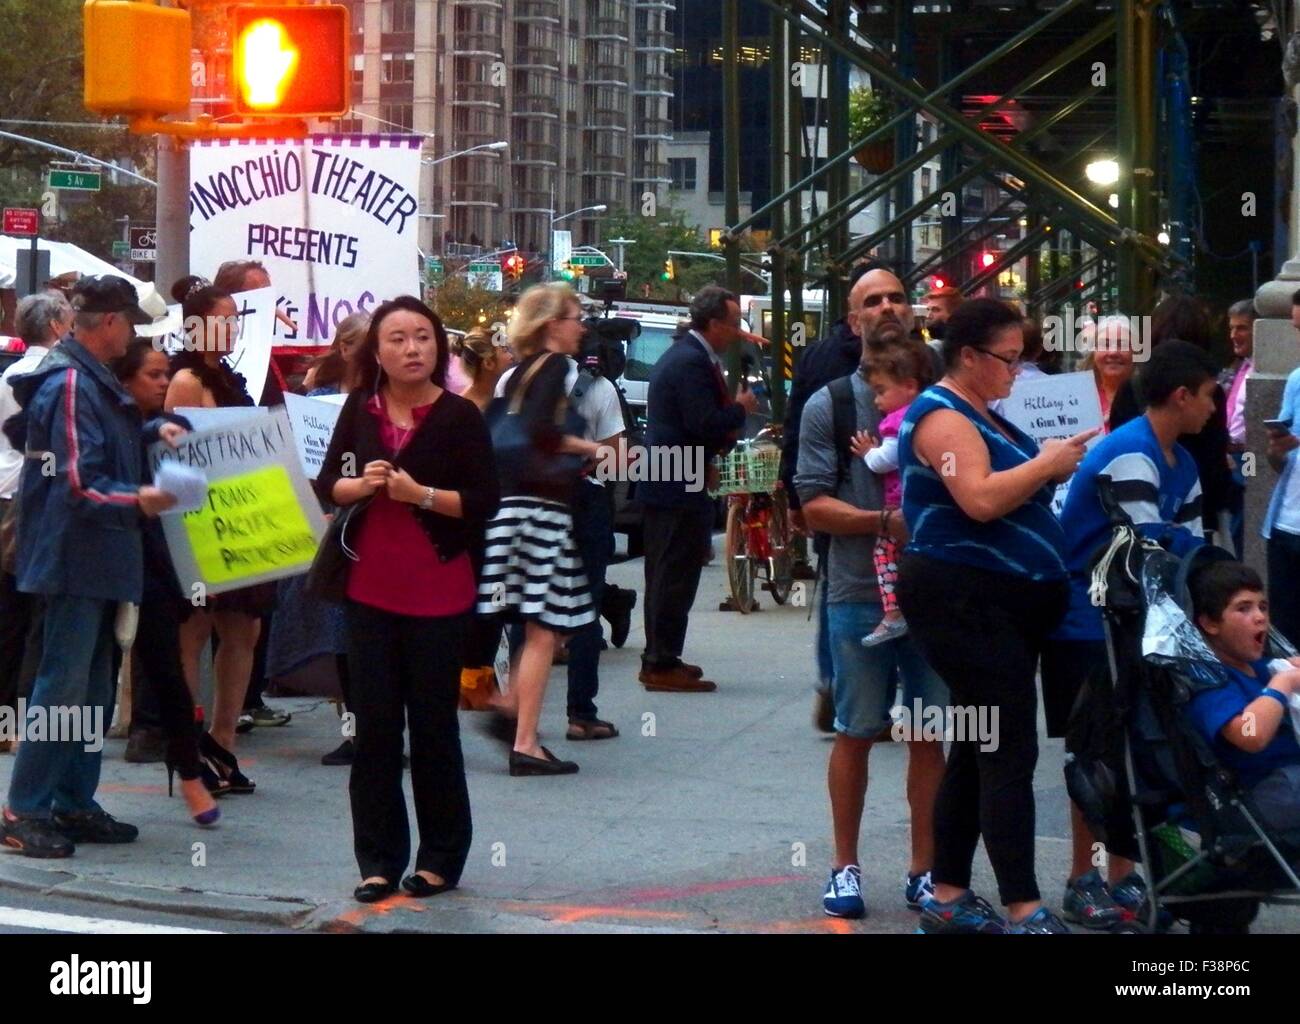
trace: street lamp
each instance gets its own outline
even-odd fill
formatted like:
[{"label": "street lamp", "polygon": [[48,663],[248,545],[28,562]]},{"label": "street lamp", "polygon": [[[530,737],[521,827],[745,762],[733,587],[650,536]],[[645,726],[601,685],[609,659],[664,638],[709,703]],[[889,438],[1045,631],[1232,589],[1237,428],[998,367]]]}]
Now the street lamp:
[{"label": "street lamp", "polygon": [[1105,159],[1090,162],[1085,169],[1086,177],[1093,183],[1104,186],[1115,184],[1119,178],[1119,166],[1116,160],[1110,159]]},{"label": "street lamp", "polygon": [[463,150],[451,153],[435,159],[422,159],[421,164],[431,166],[436,165],[457,157],[478,151],[487,150],[497,151],[506,149],[510,144],[506,141],[499,141],[480,145]]},{"label": "street lamp", "polygon": [[598,204],[569,212],[551,219],[552,224],[556,223],[561,220],[587,212],[602,213],[606,212],[608,208],[605,204]]}]

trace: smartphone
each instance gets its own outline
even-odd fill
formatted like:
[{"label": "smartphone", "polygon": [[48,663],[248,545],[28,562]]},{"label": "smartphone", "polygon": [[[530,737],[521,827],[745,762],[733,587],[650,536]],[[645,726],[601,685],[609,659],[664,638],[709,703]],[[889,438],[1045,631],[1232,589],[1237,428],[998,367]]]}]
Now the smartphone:
[{"label": "smartphone", "polygon": [[1273,433],[1282,434],[1289,433],[1291,428],[1291,420],[1270,419],[1266,419],[1262,422],[1266,429]]}]

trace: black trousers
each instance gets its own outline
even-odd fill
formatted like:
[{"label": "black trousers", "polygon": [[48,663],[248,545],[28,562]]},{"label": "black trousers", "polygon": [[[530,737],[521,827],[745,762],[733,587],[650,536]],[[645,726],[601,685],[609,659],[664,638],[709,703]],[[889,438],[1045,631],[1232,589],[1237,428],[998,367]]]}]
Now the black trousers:
[{"label": "black trousers", "polygon": [[1294,645],[1300,645],[1300,536],[1274,528],[1266,547],[1271,623]]},{"label": "black trousers", "polygon": [[[178,600],[146,596],[140,607],[138,628],[133,649],[141,672],[133,684],[133,694],[142,693],[143,704],[155,711],[166,736],[167,755],[183,779],[198,779],[200,771],[194,703],[183,672],[179,635],[183,612]],[[133,702],[133,726],[136,708],[141,705]]]},{"label": "black trousers", "polygon": [[969,889],[973,857],[981,835],[996,877],[1003,905],[1039,899],[1034,867],[1035,811],[1033,779],[1038,753],[1036,671],[1041,650],[1068,608],[1068,584],[1063,581],[1041,582],[907,553],[901,558],[898,596],[911,633],[931,665],[948,686],[954,708],[980,708],[993,726],[989,750],[982,750],[978,737],[959,736],[951,743],[945,774],[935,804],[935,857],[932,877],[935,882]]},{"label": "black trousers", "polygon": [[32,596],[21,592],[17,588],[16,577],[9,573],[0,573],[0,707],[16,708],[28,632],[31,625],[33,600]]},{"label": "black trousers", "polygon": [[696,596],[703,566],[710,544],[714,511],[711,504],[678,508],[645,507],[643,524],[645,579],[644,619],[646,646],[642,659],[644,669],[671,668],[680,662],[691,608]]},{"label": "black trousers", "polygon": [[349,778],[355,853],[362,878],[379,876],[396,883],[405,872],[410,859],[410,831],[402,780],[403,727],[410,729],[410,774],[420,840],[414,869],[434,872],[453,885],[459,881],[471,845],[472,823],[457,717],[463,636],[470,623],[470,615],[430,618],[402,616],[350,601],[346,605],[349,670],[349,707],[356,715],[355,755]]}]

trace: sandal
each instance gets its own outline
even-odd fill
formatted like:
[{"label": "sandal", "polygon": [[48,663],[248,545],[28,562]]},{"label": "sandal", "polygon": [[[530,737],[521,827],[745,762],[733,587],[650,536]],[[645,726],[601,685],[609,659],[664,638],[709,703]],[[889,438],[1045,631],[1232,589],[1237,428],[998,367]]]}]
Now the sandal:
[{"label": "sandal", "polygon": [[570,719],[566,735],[566,739],[573,741],[600,740],[619,737],[619,730],[610,722],[597,719],[592,720]]}]

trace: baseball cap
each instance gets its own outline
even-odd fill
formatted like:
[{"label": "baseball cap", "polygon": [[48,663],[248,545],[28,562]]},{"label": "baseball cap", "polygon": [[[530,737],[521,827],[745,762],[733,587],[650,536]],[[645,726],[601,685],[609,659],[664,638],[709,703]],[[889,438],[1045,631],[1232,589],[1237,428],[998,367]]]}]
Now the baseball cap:
[{"label": "baseball cap", "polygon": [[75,311],[89,313],[123,313],[135,326],[135,333],[141,336],[152,337],[170,333],[180,327],[180,311],[169,312],[167,303],[153,284],[142,283],[138,288],[125,278],[114,275],[83,276],[73,287],[71,303]]}]

